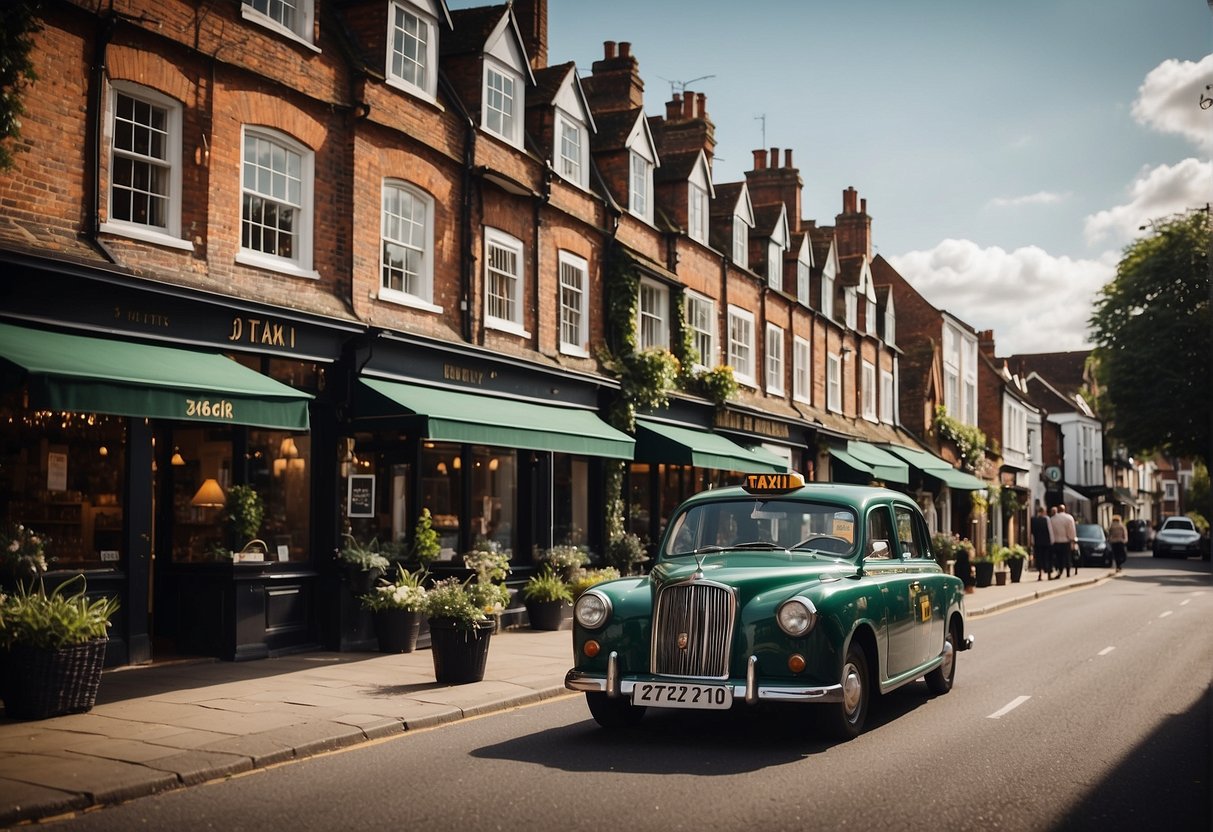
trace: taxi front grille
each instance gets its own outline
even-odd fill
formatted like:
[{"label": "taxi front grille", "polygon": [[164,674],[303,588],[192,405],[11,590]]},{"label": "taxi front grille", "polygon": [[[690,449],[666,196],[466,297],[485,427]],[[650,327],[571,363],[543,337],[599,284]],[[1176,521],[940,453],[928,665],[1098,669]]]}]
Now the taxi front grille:
[{"label": "taxi front grille", "polygon": [[736,607],[734,595],[728,587],[701,581],[665,587],[658,596],[654,621],[652,649],[652,671],[657,674],[674,676],[723,679],[728,677],[730,655]]}]

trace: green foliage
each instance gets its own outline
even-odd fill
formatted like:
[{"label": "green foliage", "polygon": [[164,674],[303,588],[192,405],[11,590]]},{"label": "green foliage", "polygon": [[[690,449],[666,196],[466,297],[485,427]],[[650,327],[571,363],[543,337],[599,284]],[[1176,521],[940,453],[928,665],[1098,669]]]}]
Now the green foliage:
[{"label": "green foliage", "polygon": [[[59,586],[48,595],[42,591],[30,592],[20,585],[15,593],[0,600],[0,648],[10,649],[16,645],[44,649],[57,649],[105,637],[112,617],[119,607],[117,598],[105,597],[91,600],[87,597],[83,575],[73,579]],[[79,590],[68,594],[64,591],[77,580],[81,581]]]},{"label": "green foliage", "polygon": [[361,605],[366,609],[372,611],[395,609],[417,612],[424,611],[426,604],[426,591],[422,584],[424,577],[424,572],[410,572],[397,562],[396,566],[397,576],[394,581],[382,583],[371,592],[360,597]]},{"label": "green foliage", "polygon": [[579,571],[569,585],[572,594],[574,598],[596,584],[621,577],[619,570],[614,567],[605,567],[597,569],[583,569]]},{"label": "green foliage", "polygon": [[502,581],[507,577],[511,570],[509,563],[511,552],[501,548],[495,541],[481,540],[474,545],[473,551],[463,554],[463,561],[465,566],[473,571],[478,582],[483,583],[491,583],[497,581]]},{"label": "green foliage", "polygon": [[33,46],[33,36],[43,27],[37,17],[42,5],[41,0],[11,0],[0,5],[0,170],[10,169],[15,162],[7,140],[19,137],[22,117],[25,111],[22,95],[26,87],[38,78],[30,56]]},{"label": "green foliage", "polygon": [[579,547],[570,545],[558,545],[549,549],[541,555],[540,561],[558,571],[577,569],[589,563],[590,559],[588,553]]},{"label": "green foliage", "polygon": [[1185,496],[1185,504],[1188,508],[1189,516],[1199,515],[1201,519],[1213,517],[1213,493],[1210,486],[1210,476],[1208,468],[1202,461],[1195,460],[1193,464],[1193,475]]},{"label": "green foliage", "polygon": [[684,388],[691,392],[710,400],[719,407],[723,405],[737,394],[740,386],[735,377],[733,368],[729,365],[720,365],[711,369],[693,369],[684,375]]},{"label": "green foliage", "polygon": [[606,559],[609,565],[615,568],[623,575],[632,574],[634,569],[640,564],[649,560],[643,544],[638,536],[632,533],[628,533],[620,536],[610,542],[607,547],[606,554]]},{"label": "green foliage", "polygon": [[549,566],[545,566],[542,570],[531,576],[521,590],[524,600],[537,602],[552,601],[572,601],[572,595],[568,584]]},{"label": "green foliage", "polygon": [[942,567],[946,566],[946,562],[954,559],[957,544],[957,540],[954,536],[943,533],[937,533],[931,537],[931,549],[937,563]]},{"label": "green foliage", "polygon": [[1112,435],[1135,454],[1158,451],[1166,455],[1201,459],[1207,463],[1213,440],[1213,400],[1208,391],[1211,369],[1209,344],[1213,323],[1210,295],[1211,219],[1207,212],[1195,211],[1154,222],[1154,233],[1127,246],[1118,265],[1115,278],[1100,291],[1090,323],[1100,381],[1104,390],[1100,401],[1101,416],[1110,422]]},{"label": "green foliage", "polygon": [[977,427],[959,422],[948,414],[945,406],[941,405],[936,409],[934,428],[939,438],[951,441],[957,446],[960,455],[963,469],[974,473],[983,460],[987,443],[986,435]]},{"label": "green foliage", "polygon": [[418,518],[414,529],[413,540],[410,554],[415,559],[425,568],[441,554],[440,536],[433,528],[431,514],[428,508],[424,508]]},{"label": "green foliage", "polygon": [[388,558],[382,553],[377,539],[372,539],[368,544],[362,544],[351,535],[343,535],[345,544],[338,553],[341,560],[351,567],[363,571],[368,571],[375,568],[387,570],[390,564]]},{"label": "green foliage", "polygon": [[474,599],[469,589],[470,581],[464,582],[455,577],[450,577],[436,582],[426,595],[424,611],[429,618],[449,621],[459,629],[472,629],[488,619],[486,613],[478,598]]},{"label": "green foliage", "polygon": [[224,519],[238,542],[246,541],[256,537],[262,523],[264,512],[263,500],[251,485],[234,485],[227,491]]}]

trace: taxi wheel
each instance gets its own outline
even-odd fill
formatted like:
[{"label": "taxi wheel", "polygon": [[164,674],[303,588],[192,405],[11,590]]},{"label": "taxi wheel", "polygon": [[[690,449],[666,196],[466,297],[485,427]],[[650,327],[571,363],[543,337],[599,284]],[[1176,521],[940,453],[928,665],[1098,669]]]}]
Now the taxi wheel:
[{"label": "taxi wheel", "polygon": [[604,693],[587,693],[586,698],[587,704],[594,719],[601,727],[609,729],[618,729],[632,727],[639,723],[645,712],[645,708],[641,706],[634,706],[625,698],[612,698]]},{"label": "taxi wheel", "polygon": [[955,676],[957,655],[956,645],[960,642],[958,626],[954,620],[950,625],[943,646],[943,661],[940,666],[928,673],[925,677],[926,684],[931,693],[935,695],[947,694],[952,688]]},{"label": "taxi wheel", "polygon": [[867,716],[870,699],[870,680],[866,653],[858,644],[852,643],[848,650],[841,674],[842,702],[819,706],[820,727],[831,737],[844,741],[852,739],[861,733]]}]

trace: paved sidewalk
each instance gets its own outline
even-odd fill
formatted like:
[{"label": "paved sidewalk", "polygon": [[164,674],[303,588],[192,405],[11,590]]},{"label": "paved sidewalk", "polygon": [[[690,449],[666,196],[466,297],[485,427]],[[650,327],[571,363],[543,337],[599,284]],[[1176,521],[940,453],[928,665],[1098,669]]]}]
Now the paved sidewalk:
[{"label": "paved sidewalk", "polygon": [[[317,652],[245,663],[203,661],[118,669],[104,673],[95,708],[88,713],[27,722],[0,719],[0,826],[40,819],[206,781],[416,729],[527,704],[565,694],[562,680],[572,661],[570,633],[512,630],[494,635],[483,682],[449,687],[435,683],[430,650],[398,655]],[[1025,573],[1022,583],[978,589],[965,598],[968,615],[973,619],[1051,594],[1091,585],[1110,576],[1109,570],[1086,568],[1073,577],[1037,582],[1035,573]]]}]

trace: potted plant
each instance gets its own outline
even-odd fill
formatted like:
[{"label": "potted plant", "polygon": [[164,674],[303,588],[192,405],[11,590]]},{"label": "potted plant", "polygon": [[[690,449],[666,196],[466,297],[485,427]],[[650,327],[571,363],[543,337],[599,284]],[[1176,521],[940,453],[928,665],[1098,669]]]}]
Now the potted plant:
[{"label": "potted plant", "polygon": [[971,542],[966,539],[954,539],[954,552],[955,559],[953,569],[953,573],[962,580],[966,593],[972,593],[975,585],[974,569],[972,563],[974,555],[974,548]]},{"label": "potted plant", "polygon": [[944,533],[936,533],[931,538],[931,549],[934,557],[939,566],[946,571],[949,567],[950,562],[955,560],[956,545],[957,541],[952,535]]},{"label": "potted plant", "polygon": [[560,629],[565,609],[570,609],[573,598],[569,586],[550,564],[544,566],[539,572],[531,576],[521,590],[531,628],[538,630],[554,631]]},{"label": "potted plant", "polygon": [[604,581],[617,579],[621,577],[619,571],[613,567],[604,567],[596,569],[579,569],[569,587],[574,600],[582,593],[593,586]]},{"label": "potted plant", "polygon": [[426,595],[425,608],[431,635],[432,654],[436,680],[441,683],[460,684],[481,681],[483,678],[493,624],[482,603],[483,599],[475,596],[470,588],[476,585],[471,578],[464,582],[455,576],[436,582]]},{"label": "potted plant", "polygon": [[44,549],[49,540],[30,528],[18,523],[11,523],[0,532],[0,586],[14,592],[20,587],[24,587],[27,591],[32,591],[48,568]]},{"label": "potted plant", "polygon": [[[3,666],[3,695],[6,715],[11,718],[41,719],[64,714],[86,712],[93,707],[100,680],[108,639],[107,630],[119,603],[113,598],[88,599],[82,575],[54,589],[48,596],[42,589],[32,592],[21,586],[15,593],[0,600],[0,662]],[[69,594],[66,589],[79,579],[81,588]]]},{"label": "potted plant", "polygon": [[1012,584],[1020,582],[1023,570],[1028,554],[1026,548],[1018,543],[1006,548],[1004,558],[1009,570]]},{"label": "potted plant", "polygon": [[233,550],[233,560],[264,560],[264,554],[267,548],[263,542],[256,539],[262,524],[264,513],[264,504],[261,497],[251,485],[235,485],[228,489],[224,511],[224,520],[231,534],[233,545],[238,547]]},{"label": "potted plant", "polygon": [[539,559],[541,564],[546,564],[562,578],[567,582],[572,579],[576,571],[590,562],[590,558],[586,551],[579,547],[571,545],[554,546],[543,553]]},{"label": "potted plant", "polygon": [[609,565],[614,567],[624,575],[632,574],[634,569],[638,569],[640,564],[649,560],[643,544],[638,536],[632,533],[626,533],[609,542],[606,552],[606,559]]},{"label": "potted plant", "polygon": [[394,581],[382,584],[360,597],[361,605],[372,613],[381,653],[410,653],[415,649],[426,604],[426,591],[422,584],[424,572],[410,572],[397,562],[395,566],[397,575]]},{"label": "potted plant", "polygon": [[336,553],[342,563],[353,594],[359,596],[369,593],[390,565],[388,559],[380,552],[378,541],[374,540],[365,545],[356,540],[352,535],[344,534],[345,545]]},{"label": "potted plant", "polygon": [[419,563],[422,569],[428,569],[429,564],[439,557],[441,550],[440,536],[437,531],[433,529],[432,516],[428,508],[424,507],[415,524],[412,546],[409,551],[410,556]]},{"label": "potted plant", "polygon": [[975,579],[975,586],[979,588],[989,587],[993,582],[995,562],[992,552],[987,550],[987,551],[973,558],[973,564]]}]

